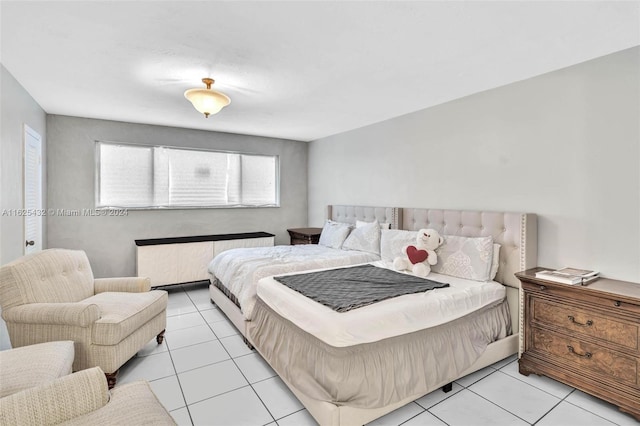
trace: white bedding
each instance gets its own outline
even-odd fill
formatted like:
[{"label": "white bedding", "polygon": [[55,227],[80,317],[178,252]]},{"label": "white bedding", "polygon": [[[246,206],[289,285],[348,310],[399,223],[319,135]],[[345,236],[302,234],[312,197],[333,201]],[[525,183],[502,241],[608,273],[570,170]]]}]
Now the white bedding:
[{"label": "white bedding", "polygon": [[[507,289],[501,284],[494,281],[483,282],[473,281],[434,273],[430,273],[428,278],[435,281],[449,283],[450,287],[397,297],[342,313],[337,312],[308,298],[280,283],[271,277],[260,280],[257,287],[257,294],[270,308],[302,329],[328,344],[335,347],[342,347],[378,341],[390,337],[408,333],[442,324],[460,317],[505,298]],[[379,261],[371,263],[380,267],[389,267],[384,262]]]},{"label": "white bedding", "polygon": [[346,266],[380,260],[379,255],[358,251],[336,249],[312,244],[310,245],[297,245],[233,249],[222,252],[211,261],[208,268],[209,272],[234,294],[238,300],[245,319],[251,320],[256,298],[256,287],[259,280],[265,277],[315,269]]}]

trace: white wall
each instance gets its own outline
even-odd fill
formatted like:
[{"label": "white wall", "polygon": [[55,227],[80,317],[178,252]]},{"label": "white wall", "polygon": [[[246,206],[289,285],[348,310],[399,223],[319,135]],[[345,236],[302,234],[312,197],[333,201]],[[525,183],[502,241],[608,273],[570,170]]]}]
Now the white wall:
[{"label": "white wall", "polygon": [[321,226],[327,204],[349,204],[532,212],[539,214],[539,239],[538,258],[541,265],[549,267],[573,266],[600,270],[605,276],[640,282],[640,48],[633,48],[581,64],[352,131],[313,141],[309,148],[309,226]]},{"label": "white wall", "polygon": [[[0,85],[1,91],[0,124],[0,211],[24,208],[23,195],[23,157],[24,125],[27,125],[39,133],[42,138],[43,172],[43,181],[42,188],[46,188],[46,115],[44,111],[4,66],[0,65]],[[23,217],[6,214],[0,216],[0,265],[7,263],[23,255],[24,246]],[[46,208],[46,190],[43,189],[43,207]],[[46,247],[46,227],[43,231],[43,247]]]},{"label": "white wall", "polygon": [[[0,213],[4,211],[24,208],[23,197],[23,141],[24,123],[41,134],[42,139],[43,173],[43,189],[46,184],[46,168],[44,164],[46,157],[46,115],[44,111],[26,91],[4,66],[0,65]],[[0,214],[0,265],[8,263],[23,255],[24,244],[23,223],[23,217],[6,214]],[[0,350],[9,348],[10,344],[4,320],[0,319]],[[46,224],[43,224],[43,247],[46,247]],[[46,191],[43,190],[42,208],[46,208]]]},{"label": "white wall", "polygon": [[289,140],[176,128],[53,115],[48,115],[47,122],[49,147],[48,162],[48,197],[50,209],[78,210],[94,208],[95,140],[113,141],[155,145],[180,146],[276,155],[280,155],[280,208],[272,208],[157,210],[131,210],[125,217],[65,216],[47,216],[49,247],[81,249],[87,252],[95,276],[100,277],[135,275],[135,239],[264,231],[276,234],[276,243],[289,244],[287,228],[307,225],[307,144]]}]

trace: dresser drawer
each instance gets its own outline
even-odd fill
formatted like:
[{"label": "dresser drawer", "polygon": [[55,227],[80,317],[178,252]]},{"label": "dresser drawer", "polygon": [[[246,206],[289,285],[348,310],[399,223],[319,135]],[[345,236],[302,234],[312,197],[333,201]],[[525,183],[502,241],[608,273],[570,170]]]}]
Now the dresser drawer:
[{"label": "dresser drawer", "polygon": [[541,298],[531,297],[532,320],[536,323],[560,327],[574,334],[589,336],[626,347],[631,349],[638,350],[640,324],[637,324],[616,319],[608,318],[603,314],[602,315],[567,305],[557,304]]},{"label": "dresser drawer", "polygon": [[556,357],[566,363],[602,377],[605,380],[612,380],[639,388],[638,357],[629,356],[598,345],[584,342],[576,338],[533,327],[532,332],[532,350],[547,356]]},{"label": "dresser drawer", "polygon": [[[600,279],[586,286],[575,286],[564,284],[552,283],[541,281],[536,282],[522,281],[522,288],[526,291],[532,294],[544,295],[548,297],[559,298],[566,298],[570,300],[577,300],[609,310],[613,313],[619,312],[622,314],[630,315],[637,318],[640,313],[640,300],[629,301],[628,296],[617,297],[615,294],[592,290],[598,290],[606,284],[611,282],[611,280]],[[640,285],[629,285],[624,288],[631,288],[631,293],[640,298]]]},{"label": "dresser drawer", "polygon": [[317,244],[319,239],[320,238],[311,239],[313,238],[301,238],[291,237],[291,241],[290,244],[292,245]]}]

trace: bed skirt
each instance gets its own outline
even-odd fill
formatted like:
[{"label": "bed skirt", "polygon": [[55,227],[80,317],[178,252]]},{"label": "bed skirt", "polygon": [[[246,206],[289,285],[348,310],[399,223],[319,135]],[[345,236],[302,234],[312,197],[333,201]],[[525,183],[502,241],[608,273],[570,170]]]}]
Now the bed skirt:
[{"label": "bed skirt", "polygon": [[490,343],[512,334],[509,309],[506,299],[446,324],[374,342],[345,347],[333,347],[295,326],[292,322],[280,316],[259,298],[254,311],[254,319],[248,325],[249,336],[262,355],[284,379],[308,397],[340,406],[344,405],[360,408],[379,408],[395,403],[413,395],[424,394],[442,382],[455,380],[480,357]]}]

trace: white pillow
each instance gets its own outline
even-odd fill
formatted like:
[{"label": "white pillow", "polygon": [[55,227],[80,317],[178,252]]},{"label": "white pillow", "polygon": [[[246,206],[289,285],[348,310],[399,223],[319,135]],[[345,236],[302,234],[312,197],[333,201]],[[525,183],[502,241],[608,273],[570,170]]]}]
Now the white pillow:
[{"label": "white pillow", "polygon": [[397,230],[396,229],[388,230],[383,229],[381,232],[381,257],[383,261],[393,261],[395,257],[403,256],[402,249],[406,246],[416,244],[417,231]]},{"label": "white pillow", "polygon": [[370,223],[362,222],[360,226],[356,222],[356,227],[349,235],[343,243],[342,248],[346,250],[354,250],[372,253],[380,255],[380,228],[378,222],[375,221]]},{"label": "white pillow", "polygon": [[494,280],[497,274],[499,266],[499,254],[501,246],[500,244],[495,244],[494,242],[493,247],[492,262],[490,274],[490,280]]},{"label": "white pillow", "polygon": [[343,243],[351,231],[351,225],[344,223],[327,220],[321,233],[318,244],[321,245],[332,248],[340,249]]},{"label": "white pillow", "polygon": [[[386,230],[391,228],[391,224],[389,223],[379,223],[379,228],[382,230]],[[356,221],[356,228],[366,225],[374,222],[368,222],[357,220]],[[376,222],[377,222],[377,220],[373,221]]]},{"label": "white pillow", "polygon": [[490,276],[493,253],[493,236],[475,238],[444,235],[444,242],[436,251],[438,256],[437,263],[430,268],[434,272],[449,275],[461,278],[479,281],[488,281]]}]

